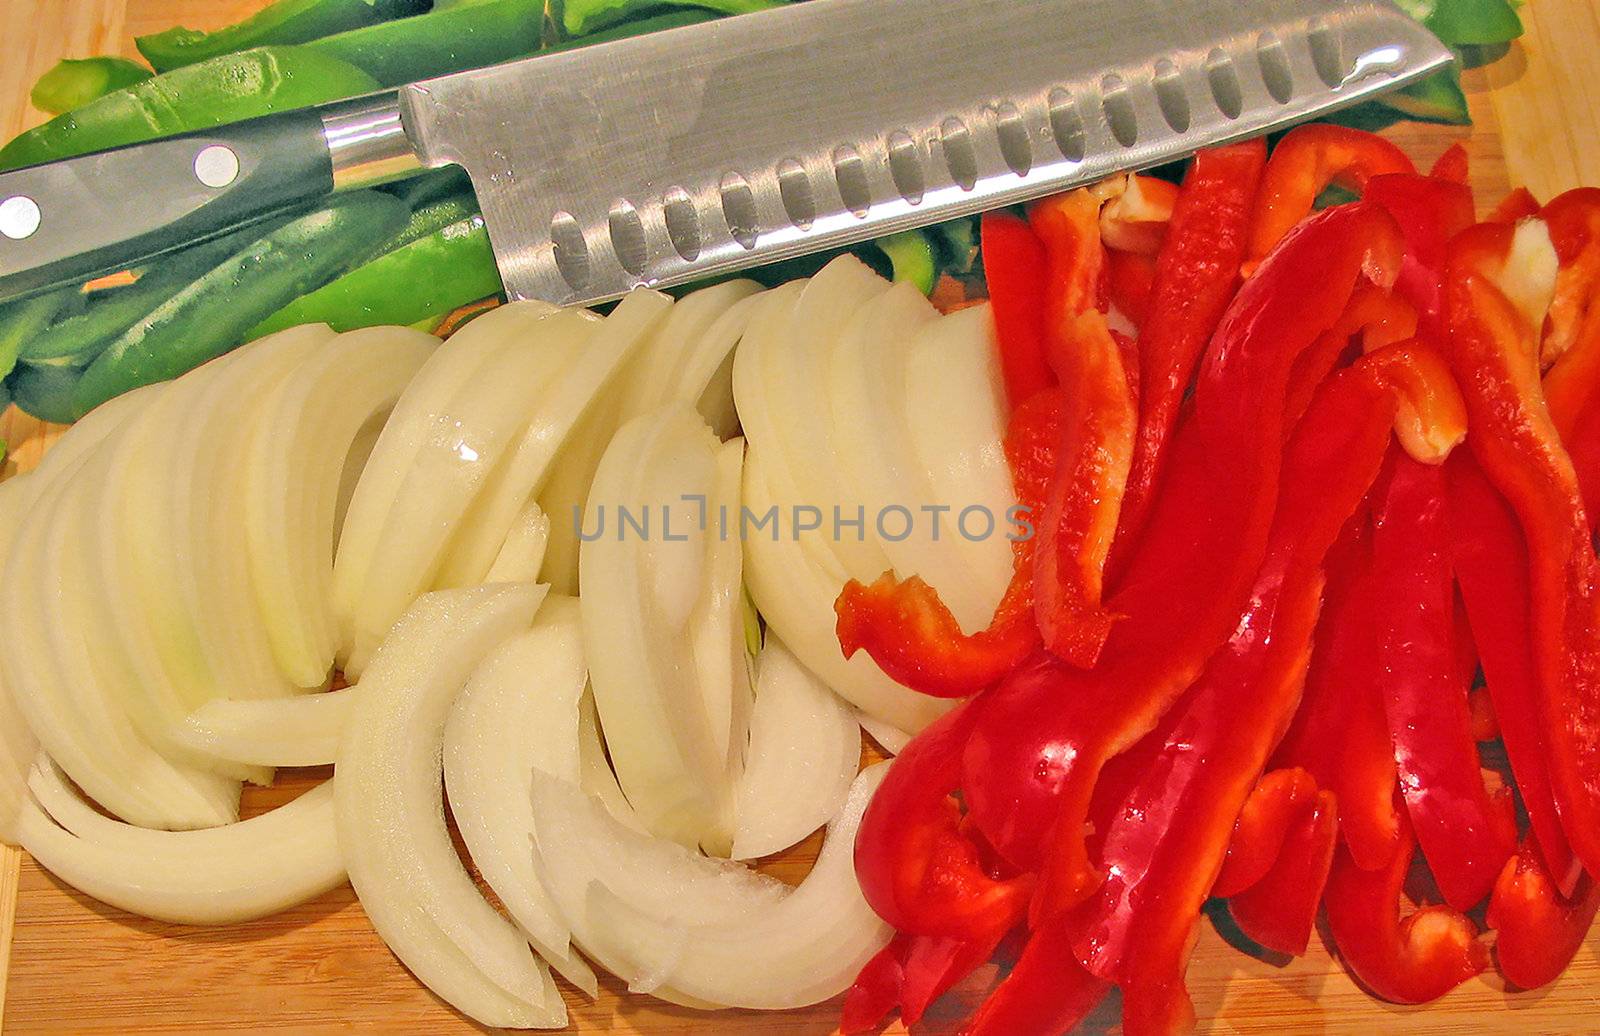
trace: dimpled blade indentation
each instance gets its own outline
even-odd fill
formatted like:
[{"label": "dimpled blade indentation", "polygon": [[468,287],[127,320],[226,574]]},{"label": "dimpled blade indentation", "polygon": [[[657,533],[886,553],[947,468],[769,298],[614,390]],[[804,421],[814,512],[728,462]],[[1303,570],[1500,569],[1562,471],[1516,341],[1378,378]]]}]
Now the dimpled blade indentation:
[{"label": "dimpled blade indentation", "polygon": [[810,179],[804,167],[797,159],[788,158],[779,163],[777,171],[780,197],[784,210],[792,225],[801,230],[809,230],[816,220],[816,207]]},{"label": "dimpled blade indentation", "polygon": [[919,205],[924,198],[926,187],[920,151],[916,142],[909,133],[899,129],[887,137],[887,151],[891,175],[897,189],[905,201],[913,205]]},{"label": "dimpled blade indentation", "polygon": [[947,169],[952,179],[964,191],[972,191],[976,186],[978,178],[976,154],[970,131],[963,120],[955,116],[949,116],[941,123],[939,137],[941,149]]},{"label": "dimpled blade indentation", "polygon": [[608,227],[610,239],[620,264],[630,275],[637,276],[644,270],[649,253],[642,220],[634,206],[626,200],[618,200],[612,206],[608,214]]},{"label": "dimpled blade indentation", "polygon": [[832,164],[836,183],[842,202],[849,211],[858,218],[866,217],[872,205],[871,190],[864,161],[854,146],[846,144],[836,147],[832,155]]},{"label": "dimpled blade indentation", "polygon": [[1175,63],[1165,58],[1157,62],[1153,81],[1159,107],[1166,122],[1173,131],[1181,133],[1188,131],[1191,118],[1189,99],[1179,69]]},{"label": "dimpled blade indentation", "polygon": [[1057,87],[1050,91],[1048,98],[1049,121],[1053,138],[1063,158],[1072,163],[1080,163],[1085,159],[1087,151],[1086,135],[1074,96],[1068,89]]},{"label": "dimpled blade indentation", "polygon": [[1333,28],[1321,19],[1313,19],[1307,37],[1311,52],[1314,66],[1319,77],[1327,87],[1336,88],[1342,84],[1347,73],[1339,35]]},{"label": "dimpled blade indentation", "polygon": [[1264,83],[1273,99],[1281,104],[1288,103],[1294,92],[1294,79],[1288,55],[1282,42],[1277,35],[1269,30],[1262,33],[1257,37],[1256,56]]},{"label": "dimpled blade indentation", "polygon": [[1243,112],[1243,96],[1242,89],[1233,60],[1229,54],[1219,47],[1209,51],[1205,65],[1208,86],[1214,103],[1224,116],[1230,120],[1237,119]]},{"label": "dimpled blade indentation", "polygon": [[550,231],[555,263],[559,272],[570,287],[581,290],[589,281],[592,274],[588,247],[581,226],[575,217],[564,211],[558,211],[552,218]]},{"label": "dimpled blade indentation", "polygon": [[1138,140],[1138,120],[1131,91],[1126,81],[1119,75],[1112,73],[1101,77],[1101,103],[1106,123],[1116,141],[1124,147],[1132,147]]},{"label": "dimpled blade indentation", "polygon": [[693,199],[685,188],[674,186],[665,193],[663,201],[663,214],[669,240],[677,254],[685,261],[692,262],[698,258],[702,246],[699,221]]},{"label": "dimpled blade indentation", "polygon": [[1008,168],[1018,176],[1027,176],[1032,166],[1032,146],[1028,130],[1021,113],[1015,104],[1004,102],[992,109],[995,130],[1002,156]]},{"label": "dimpled blade indentation", "polygon": [[747,180],[738,172],[728,172],[722,179],[720,186],[720,199],[725,223],[735,241],[742,247],[749,250],[755,247],[759,234],[759,225],[757,205],[754,193]]}]

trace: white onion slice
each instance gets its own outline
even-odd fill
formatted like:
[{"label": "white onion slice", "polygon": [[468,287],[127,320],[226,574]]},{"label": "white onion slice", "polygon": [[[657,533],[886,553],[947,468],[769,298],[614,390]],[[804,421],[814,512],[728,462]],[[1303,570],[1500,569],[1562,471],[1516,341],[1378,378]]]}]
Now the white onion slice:
[{"label": "white onion slice", "polygon": [[[353,613],[371,568],[378,556],[378,542],[388,515],[422,443],[449,421],[448,406],[467,381],[505,347],[509,333],[528,334],[535,321],[557,312],[556,306],[536,301],[525,301],[501,307],[480,317],[439,346],[409,382],[385,424],[354,489],[344,517],[335,556],[334,601],[341,634],[341,657],[347,656],[352,638]],[[467,334],[467,329],[488,320],[490,331]]]},{"label": "white onion slice", "polygon": [[886,755],[893,756],[900,754],[911,740],[911,735],[856,708],[853,713],[860,726]]},{"label": "white onion slice", "polygon": [[[32,759],[38,750],[38,741],[7,686],[4,668],[0,666],[0,842],[16,845],[16,821],[26,796],[26,775]],[[33,483],[20,474],[0,483],[0,571],[4,570],[4,561],[25,508],[31,504]]]},{"label": "white onion slice", "polygon": [[[470,586],[482,581],[521,510],[538,497],[561,449],[622,368],[672,306],[671,298],[653,290],[635,289],[603,319],[586,345],[565,349],[566,364],[533,406],[531,419],[510,457],[462,521],[440,574],[439,586]],[[557,535],[566,516],[546,506],[553,519],[552,538]]]},{"label": "white onion slice", "polygon": [[725,780],[736,786],[744,762],[754,696],[745,640],[742,550],[735,525],[742,498],[743,439],[726,442],[717,450],[715,482],[707,506],[706,574],[704,591],[689,619],[698,682],[716,753],[724,760]]},{"label": "white onion slice", "polygon": [[536,503],[530,502],[519,516],[502,545],[500,551],[485,577],[484,582],[535,582],[538,578],[550,539],[551,519]]},{"label": "white onion slice", "polygon": [[284,806],[240,823],[204,831],[154,831],[110,821],[81,801],[53,768],[36,769],[29,782],[39,801],[29,799],[20,818],[20,842],[42,866],[81,892],[131,913],[176,923],[204,925],[228,924],[266,916],[313,898],[343,882],[344,870],[334,826],[334,781],[327,781]]},{"label": "white onion slice", "polygon": [[[806,667],[853,705],[901,730],[918,731],[953,706],[952,702],[913,692],[889,678],[864,651],[846,660],[836,638],[834,604],[844,577],[822,568],[802,544],[795,541],[786,514],[775,531],[745,529],[745,581],[752,598],[768,624]],[[778,505],[767,483],[766,453],[753,443],[745,456],[744,505],[757,516]]]},{"label": "white onion slice", "polygon": [[565,1025],[566,1011],[545,967],[534,957],[523,934],[481,897],[453,847],[442,816],[441,742],[450,707],[480,660],[505,640],[528,627],[543,596],[543,587],[502,584],[477,588],[434,592],[420,597],[397,622],[359,685],[336,762],[335,808],[338,836],[352,883],[375,929],[396,955],[435,993],[484,1026],[551,1027]]},{"label": "white onion slice", "polygon": [[614,818],[636,832],[648,833],[644,825],[625,797],[608,760],[598,714],[591,689],[586,687],[579,704],[578,746],[580,763],[579,784],[585,792],[597,798]]},{"label": "white onion slice", "polygon": [[253,420],[242,468],[245,481],[245,550],[265,631],[278,664],[293,683],[305,689],[324,685],[337,648],[337,625],[332,606],[333,556],[340,489],[351,460],[360,465],[359,443],[369,443],[410,379],[439,344],[432,336],[408,328],[378,327],[346,333],[322,344],[263,400]]},{"label": "white onion slice", "polygon": [[[712,588],[709,557],[716,542],[720,443],[696,412],[680,403],[632,421],[617,433],[599,465],[590,494],[580,569],[582,615],[593,689],[615,772],[628,799],[646,826],[658,835],[725,855],[731,844],[732,792],[728,763],[730,704],[711,714],[706,701],[726,701],[735,694],[728,667],[696,651],[696,609],[709,594],[738,594],[738,567],[722,566],[716,576],[733,583]],[[623,524],[624,512],[642,519],[649,526],[643,533]],[[704,524],[696,497],[710,508]]]},{"label": "white onion slice", "polygon": [[479,871],[539,953],[559,972],[592,997],[598,989],[593,971],[570,948],[570,933],[537,877],[532,852],[532,775],[535,768],[575,782],[579,777],[578,710],[586,679],[577,601],[567,597],[551,597],[543,604],[533,628],[500,646],[475,670],[451,709],[444,733],[443,754],[446,794],[460,833]]},{"label": "white onion slice", "polygon": [[[932,491],[928,503],[947,507],[949,533],[941,538],[942,549],[962,561],[966,584],[957,587],[934,582],[967,632],[987,626],[1007,587],[1012,573],[1012,545],[1005,535],[1012,527],[1006,513],[1016,502],[1004,444],[1007,416],[990,307],[986,304],[952,313],[926,325],[912,342],[905,370],[905,412],[912,443]],[[970,522],[963,526],[961,513],[970,506],[984,509],[995,518],[994,530],[987,530],[981,511],[973,511]]]},{"label": "white onion slice", "polygon": [[697,409],[721,439],[728,440],[739,433],[740,423],[733,392],[732,374],[736,350],[754,314],[758,293],[743,298],[725,311],[702,335],[693,352],[685,359],[677,382],[685,394],[698,388],[699,394],[694,400]]},{"label": "white onion slice", "polygon": [[212,699],[186,718],[186,742],[219,759],[263,767],[308,767],[333,763],[353,697],[352,689],[272,699]]},{"label": "white onion slice", "polygon": [[[498,339],[503,347],[471,377],[437,414],[432,432],[422,440],[395,492],[377,541],[376,561],[368,571],[353,610],[351,647],[344,669],[346,676],[358,681],[368,659],[399,616],[416,597],[433,587],[457,528],[478,497],[491,493],[496,473],[517,448],[518,439],[533,418],[530,405],[557,376],[566,350],[551,347],[549,336],[564,332],[566,337],[586,334],[590,322],[582,311],[570,310],[544,316],[508,305],[471,322],[459,334]],[[498,531],[496,549],[503,542],[509,523]]]},{"label": "white onion slice", "polygon": [[[892,931],[868,906],[854,877],[853,848],[859,820],[887,767],[882,763],[862,773],[853,784],[838,817],[832,823],[815,867],[799,887],[772,889],[753,883],[735,889],[716,862],[690,855],[670,857],[658,842],[655,854],[635,849],[633,836],[591,805],[566,833],[580,847],[564,851],[596,861],[612,857],[637,868],[619,875],[617,866],[593,870],[586,890],[587,950],[619,964],[618,974],[637,992],[650,984],[678,995],[732,1007],[779,1010],[817,1003],[847,989],[862,965],[889,941]],[[535,791],[541,825],[559,800],[540,802],[543,793],[558,782],[540,777]],[[719,899],[718,916],[687,911],[684,905],[713,895]],[[568,785],[561,807],[575,812],[583,806]],[[541,836],[541,854],[548,856]]]},{"label": "white onion slice", "polygon": [[799,663],[775,635],[769,633],[759,659],[757,686],[746,761],[736,798],[736,825],[731,858],[742,860],[766,856],[798,843],[837,814],[858,770],[861,753],[860,728],[850,707]]}]

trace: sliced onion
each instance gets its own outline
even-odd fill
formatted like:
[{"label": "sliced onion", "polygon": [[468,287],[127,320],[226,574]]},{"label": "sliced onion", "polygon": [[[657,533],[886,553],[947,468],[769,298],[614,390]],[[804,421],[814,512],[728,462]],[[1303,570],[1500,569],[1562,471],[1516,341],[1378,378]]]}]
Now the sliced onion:
[{"label": "sliced onion", "polygon": [[550,539],[551,520],[536,503],[529,502],[507,535],[495,560],[485,577],[485,582],[535,582],[538,578]]},{"label": "sliced onion", "polygon": [[537,877],[531,849],[533,822],[531,795],[533,770],[538,769],[575,782],[579,777],[578,710],[586,679],[578,604],[572,597],[552,597],[545,602],[532,629],[499,646],[474,672],[450,711],[444,734],[443,754],[446,794],[463,840],[478,869],[537,951],[559,972],[593,997],[598,992],[593,971],[570,948],[570,933]]},{"label": "sliced onion", "polygon": [[[734,684],[724,654],[730,651],[736,626],[729,620],[722,645],[697,652],[697,611],[709,595],[723,594],[738,602],[738,565],[720,567],[713,587],[711,565],[719,500],[719,442],[697,413],[681,403],[632,421],[616,434],[598,468],[588,502],[587,537],[605,521],[607,528],[582,544],[580,600],[593,689],[614,767],[627,798],[651,832],[725,856],[731,844],[732,794],[728,753]],[[643,534],[621,525],[624,511],[650,522]],[[707,520],[702,526],[696,498],[705,502]]]},{"label": "sliced onion", "polygon": [[344,870],[334,823],[334,781],[327,781],[284,806],[243,822],[206,831],[166,832],[130,826],[104,817],[81,800],[52,765],[34,771],[29,782],[36,798],[27,801],[19,821],[21,845],[47,870],[85,894],[129,912],[174,923],[205,925],[228,924],[266,916],[319,896],[344,881]]},{"label": "sliced onion", "polygon": [[854,715],[860,726],[886,755],[893,756],[900,754],[911,740],[912,736],[856,708]]},{"label": "sliced onion", "polygon": [[743,439],[725,442],[716,452],[715,484],[707,506],[706,574],[704,591],[688,621],[703,704],[717,755],[723,759],[725,780],[735,787],[743,768],[753,701],[753,689],[745,642],[742,549],[735,525],[742,496]]},{"label": "sliced onion", "polygon": [[[859,970],[893,934],[864,901],[854,874],[853,847],[861,815],[887,768],[882,763],[862,773],[852,786],[839,816],[832,823],[815,867],[799,888],[773,887],[748,880],[737,887],[717,862],[688,854],[675,855],[670,845],[638,846],[636,837],[610,819],[574,787],[543,777],[536,780],[535,803],[540,825],[558,808],[575,816],[564,835],[571,841],[556,852],[595,863],[585,890],[586,948],[611,963],[634,991],[666,992],[732,1007],[780,1010],[821,1002],[847,988]],[[715,911],[697,911],[691,907],[715,897]],[[551,857],[541,834],[541,859]]]},{"label": "sliced onion", "polygon": [[[966,577],[965,594],[953,593],[957,588],[935,583],[967,631],[986,627],[1008,584],[1012,569],[1012,545],[1005,534],[1008,529],[1007,510],[1015,504],[1010,468],[1004,452],[1004,435],[1007,416],[990,309],[987,304],[954,312],[926,325],[913,341],[906,368],[905,413],[917,457],[931,484],[930,503],[947,507],[949,533],[940,540],[945,551],[962,561]],[[968,507],[982,507],[995,517],[995,529],[985,529],[980,512],[974,512],[971,527],[963,534],[960,514]]]},{"label": "sliced onion", "polygon": [[[585,347],[566,350],[566,365],[533,406],[532,418],[511,456],[464,519],[441,573],[439,586],[470,586],[482,580],[518,515],[530,501],[538,499],[561,448],[633,354],[672,307],[672,299],[658,292],[639,288],[623,299],[606,317]],[[558,535],[566,516],[546,506],[553,519],[552,538]]]},{"label": "sliced onion", "polygon": [[340,489],[353,459],[357,471],[366,458],[359,444],[369,447],[402,390],[439,343],[434,337],[408,328],[378,327],[346,333],[322,345],[261,402],[250,428],[242,470],[245,481],[245,550],[265,632],[280,669],[300,688],[315,688],[325,684],[337,647],[337,625],[332,606],[333,555]]},{"label": "sliced onion", "polygon": [[837,815],[859,767],[861,752],[860,729],[852,710],[825,685],[799,663],[775,635],[769,634],[759,659],[758,680],[745,767],[738,788],[732,858],[743,860],[767,856],[796,844]]},{"label": "sliced onion", "polygon": [[[16,845],[16,821],[26,796],[26,775],[32,759],[38,750],[38,741],[7,686],[4,668],[0,666],[0,842]],[[31,502],[33,482],[20,474],[0,483],[0,570],[4,569],[4,560],[25,509]]]},{"label": "sliced onion", "polygon": [[[915,693],[890,679],[864,651],[844,659],[835,632],[834,602],[843,583],[843,577],[822,568],[782,524],[776,531],[745,529],[745,581],[754,602],[769,625],[805,666],[854,706],[902,730],[918,731],[951,707],[950,702]],[[767,483],[766,454],[753,443],[746,456],[744,484],[745,506],[757,516],[778,505]]]},{"label": "sliced onion", "polygon": [[684,362],[677,382],[685,393],[700,389],[694,405],[720,438],[727,440],[739,433],[740,424],[733,393],[732,374],[736,350],[754,313],[757,293],[741,299],[722,314],[706,331]]},{"label": "sliced onion", "polygon": [[212,699],[186,718],[186,742],[218,759],[265,767],[307,767],[333,763],[354,695],[351,689],[272,699]]},{"label": "sliced onion", "polygon": [[580,765],[580,785],[585,792],[597,798],[614,818],[636,832],[649,833],[623,794],[608,760],[598,714],[591,689],[586,687],[579,706],[578,742]]},{"label": "sliced onion", "polygon": [[[467,325],[459,334],[491,339],[500,345],[433,416],[432,430],[422,438],[395,490],[376,542],[375,562],[366,573],[353,605],[350,650],[344,665],[345,676],[358,680],[372,652],[412,600],[434,586],[455,529],[480,495],[492,492],[493,477],[502,463],[509,463],[530,420],[530,405],[555,379],[568,350],[557,345],[586,337],[591,323],[582,311],[564,311],[544,316],[542,310],[510,306],[497,309]],[[496,547],[504,540],[509,523],[497,534]]]},{"label": "sliced onion", "polygon": [[396,623],[359,685],[336,762],[335,813],[339,840],[352,884],[376,930],[396,955],[435,993],[484,1026],[520,1027],[563,1026],[567,1014],[546,968],[534,957],[523,934],[482,898],[453,848],[442,814],[441,742],[450,707],[476,666],[495,647],[529,626],[544,592],[539,586],[500,584],[478,588],[435,592],[419,598]]}]

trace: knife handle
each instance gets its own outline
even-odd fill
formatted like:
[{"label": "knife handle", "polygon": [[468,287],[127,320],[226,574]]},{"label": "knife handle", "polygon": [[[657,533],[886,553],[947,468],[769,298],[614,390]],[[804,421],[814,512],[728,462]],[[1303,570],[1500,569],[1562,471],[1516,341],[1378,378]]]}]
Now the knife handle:
[{"label": "knife handle", "polygon": [[315,109],[297,110],[43,164],[0,174],[0,301],[115,272],[162,253],[221,234],[263,218],[310,203],[337,189],[365,186],[404,174],[419,166],[400,123],[393,93]]}]

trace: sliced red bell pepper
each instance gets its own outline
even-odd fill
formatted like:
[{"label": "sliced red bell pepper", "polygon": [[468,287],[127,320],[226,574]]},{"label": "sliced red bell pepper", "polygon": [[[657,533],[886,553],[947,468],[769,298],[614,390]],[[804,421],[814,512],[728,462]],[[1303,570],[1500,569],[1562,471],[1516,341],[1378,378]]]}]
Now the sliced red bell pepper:
[{"label": "sliced red bell pepper", "polygon": [[973,734],[964,754],[964,794],[971,818],[1000,853],[1023,871],[1048,864],[1052,903],[1061,906],[1086,895],[1098,884],[1084,845],[1083,828],[1100,767],[1148,733],[1236,627],[1264,558],[1277,499],[1283,448],[1283,400],[1293,358],[1339,318],[1363,270],[1391,275],[1399,256],[1399,232],[1387,215],[1369,205],[1333,208],[1304,224],[1241,292],[1214,339],[1196,390],[1194,415],[1177,439],[1166,487],[1122,589],[1109,603],[1127,617],[1114,628],[1097,669],[1083,673],[1043,658],[1029,664],[978,700]]},{"label": "sliced red bell pepper", "polygon": [[1539,214],[1541,205],[1532,193],[1524,186],[1514,189],[1501,199],[1485,218],[1484,222],[1500,224],[1514,224],[1522,220]]},{"label": "sliced red bell pepper", "polygon": [[1563,891],[1571,892],[1579,870],[1558,814],[1547,766],[1537,673],[1535,669],[1527,545],[1514,511],[1483,473],[1470,451],[1457,451],[1445,464],[1453,565],[1499,730],[1529,822]]},{"label": "sliced red bell pepper", "polygon": [[902,933],[944,937],[994,945],[1022,917],[1034,882],[1027,875],[1001,880],[990,875],[978,845],[961,832],[960,809],[950,795],[959,787],[961,749],[971,730],[971,706],[963,704],[930,725],[896,757],[864,815],[857,836],[854,858],[856,873],[863,895],[878,915]]},{"label": "sliced red bell pepper", "polygon": [[1258,139],[1199,152],[1191,165],[1174,206],[1172,219],[1157,259],[1145,318],[1140,321],[1140,417],[1133,461],[1122,506],[1111,568],[1113,575],[1125,569],[1144,526],[1165,461],[1166,448],[1202,352],[1236,292],[1259,177],[1266,160],[1266,142]]},{"label": "sliced red bell pepper", "polygon": [[1064,933],[1058,928],[1050,928],[1032,933],[1014,969],[983,1004],[969,1024],[961,1030],[963,1036],[1054,1036],[1071,1032],[1098,1006],[1109,990],[1111,984],[1088,973],[1076,961]]},{"label": "sliced red bell pepper", "polygon": [[1156,255],[1160,250],[1179,195],[1178,185],[1156,177],[1134,174],[1126,177],[1125,186],[1100,209],[1099,224],[1102,241],[1110,249],[1150,256]]},{"label": "sliced red bell pepper", "polygon": [[1540,351],[1542,363],[1550,368],[1544,378],[1544,394],[1552,422],[1563,438],[1570,438],[1581,415],[1600,394],[1597,384],[1600,380],[1600,188],[1580,188],[1561,195],[1548,204],[1540,215],[1547,225],[1560,263]]},{"label": "sliced red bell pepper", "polygon": [[1535,989],[1555,980],[1563,972],[1581,946],[1600,907],[1600,882],[1585,874],[1570,895],[1563,895],[1549,874],[1535,839],[1525,839],[1515,857],[1507,862],[1497,882],[1485,922],[1497,932],[1495,955],[1500,971],[1511,984],[1522,989]]},{"label": "sliced red bell pepper", "polygon": [[1270,871],[1260,880],[1229,900],[1229,913],[1245,935],[1268,950],[1293,956],[1305,954],[1333,861],[1337,841],[1338,815],[1334,794],[1322,790],[1299,816]]},{"label": "sliced red bell pepper", "polygon": [[1046,265],[1043,245],[1025,220],[1006,211],[985,212],[980,223],[980,242],[985,278],[995,322],[1001,367],[1009,404],[1014,408],[1039,391],[1055,383],[1046,361],[1045,340]]},{"label": "sliced red bell pepper", "polygon": [[1286,401],[1287,424],[1292,427],[1304,412],[1316,389],[1351,348],[1354,336],[1361,335],[1359,351],[1370,351],[1412,338],[1416,333],[1418,318],[1416,308],[1394,293],[1369,283],[1357,287],[1339,320],[1296,360],[1292,373]]},{"label": "sliced red bell pepper", "polygon": [[875,1030],[896,1007],[905,1025],[915,1025],[933,1002],[990,958],[996,946],[989,942],[900,933],[864,966],[846,995],[841,1011],[840,1030],[844,1035]]},{"label": "sliced red bell pepper", "polygon": [[1376,605],[1370,586],[1370,520],[1358,512],[1330,553],[1326,564],[1327,588],[1301,707],[1273,759],[1273,767],[1302,766],[1315,776],[1318,786],[1334,791],[1343,839],[1359,866],[1378,869],[1391,859],[1399,842],[1400,822],[1396,800],[1397,772],[1388,731],[1376,654]]},{"label": "sliced red bell pepper", "polygon": [[1270,871],[1278,858],[1290,829],[1300,821],[1317,794],[1316,781],[1307,770],[1296,767],[1270,770],[1262,776],[1246,800],[1237,817],[1224,862],[1211,891],[1212,896],[1222,898],[1232,897],[1257,883]]},{"label": "sliced red bell pepper", "polygon": [[[1392,348],[1369,356],[1327,382],[1289,443],[1267,556],[1235,633],[1177,705],[1163,746],[1112,816],[1099,853],[1106,880],[1098,892],[1067,915],[1079,960],[1094,974],[1116,981],[1123,991],[1125,1033],[1185,1032],[1194,1015],[1182,980],[1200,912],[1222,866],[1238,815],[1297,708],[1321,601],[1323,559],[1378,474],[1387,448],[1398,400],[1417,381],[1450,378],[1441,358],[1423,351]],[[1035,924],[1052,915],[1049,862],[1032,913]]]},{"label": "sliced red bell pepper", "polygon": [[1489,956],[1471,920],[1448,906],[1425,906],[1402,919],[1398,915],[1402,892],[1416,844],[1408,824],[1402,820],[1402,837],[1392,858],[1381,868],[1369,871],[1358,866],[1343,845],[1337,850],[1324,895],[1325,916],[1340,956],[1355,978],[1377,997],[1397,1003],[1423,1003],[1436,999],[1486,968]]},{"label": "sliced red bell pepper", "polygon": [[[1481,225],[1459,236],[1453,244],[1446,284],[1452,358],[1465,394],[1473,432],[1469,442],[1481,468],[1516,511],[1528,546],[1534,663],[1547,766],[1561,823],[1577,856],[1591,873],[1600,873],[1600,647],[1596,633],[1596,581],[1600,574],[1575,469],[1544,407],[1541,391],[1535,327],[1501,287],[1509,263],[1516,263],[1511,226]],[[1475,629],[1482,649],[1484,630]]]},{"label": "sliced red bell pepper", "polygon": [[1142,328],[1148,320],[1156,272],[1156,261],[1151,257],[1137,253],[1110,250],[1107,259],[1108,290],[1113,308],[1128,318],[1138,328]]},{"label": "sliced red bell pepper", "polygon": [[1447,904],[1465,912],[1488,895],[1503,865],[1515,850],[1516,832],[1510,795],[1491,797],[1482,780],[1467,695],[1473,673],[1461,671],[1456,647],[1454,582],[1449,551],[1451,532],[1447,522],[1444,473],[1440,467],[1420,464],[1397,450],[1373,511],[1372,594],[1378,603],[1378,659],[1385,695],[1385,708],[1402,790],[1419,843]]},{"label": "sliced red bell pepper", "polygon": [[1429,176],[1463,185],[1469,183],[1469,156],[1464,146],[1459,142],[1453,144],[1442,153],[1430,169]]},{"label": "sliced red bell pepper", "polygon": [[[963,698],[997,682],[1026,659],[1040,643],[1033,600],[1034,535],[1014,544],[1014,574],[989,628],[966,635],[933,588],[916,576],[898,582],[890,572],[869,585],[850,580],[835,601],[836,633],[846,657],[865,649],[884,672],[907,687],[938,697]],[[1054,473],[1064,409],[1060,390],[1037,392],[1013,412],[1005,444],[1018,500],[1035,522],[1043,512],[1046,490]]]},{"label": "sliced red bell pepper", "polygon": [[1248,277],[1265,256],[1312,210],[1318,196],[1331,185],[1360,193],[1372,178],[1387,173],[1416,173],[1413,163],[1396,145],[1374,134],[1332,124],[1317,123],[1300,126],[1286,134],[1273,150],[1261,180],[1259,199],[1250,233],[1245,272]]},{"label": "sliced red bell pepper", "polygon": [[1586,515],[1600,514],[1600,404],[1589,407],[1577,420],[1571,435],[1564,440],[1578,478]]},{"label": "sliced red bell pepper", "polygon": [[1407,250],[1395,291],[1411,303],[1423,317],[1422,324],[1433,337],[1440,333],[1443,269],[1449,240],[1474,223],[1475,211],[1470,189],[1463,183],[1411,173],[1392,173],[1372,177],[1365,187],[1364,197],[1383,207],[1399,222],[1406,239]]},{"label": "sliced red bell pepper", "polygon": [[1099,200],[1085,188],[1038,202],[1030,212],[1030,222],[1044,244],[1050,270],[1046,328],[1048,357],[1065,399],[1061,439],[1036,545],[1033,595],[1038,626],[1046,647],[1059,657],[1084,669],[1093,665],[1117,617],[1102,606],[1104,567],[1116,528],[1131,459],[1137,419],[1119,349],[1098,306],[1098,286],[1105,254],[1099,235]]}]

